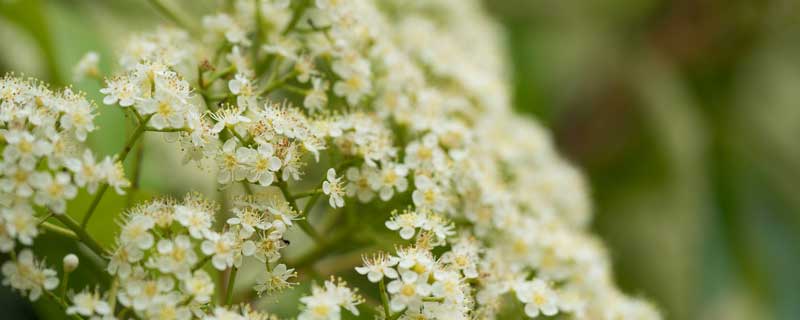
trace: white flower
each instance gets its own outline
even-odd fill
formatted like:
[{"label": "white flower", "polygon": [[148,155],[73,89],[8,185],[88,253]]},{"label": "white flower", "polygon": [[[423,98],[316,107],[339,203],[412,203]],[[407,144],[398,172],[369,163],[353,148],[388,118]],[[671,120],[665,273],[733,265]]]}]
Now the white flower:
[{"label": "white flower", "polygon": [[431,252],[425,249],[417,247],[405,247],[397,250],[397,256],[399,260],[398,265],[398,270],[401,275],[408,272],[412,272],[424,277],[428,276],[430,272],[435,266],[435,261],[432,256]]},{"label": "white flower", "polygon": [[9,194],[13,194],[19,197],[26,198],[32,196],[34,191],[32,184],[33,182],[34,170],[25,169],[20,166],[15,166],[13,165],[3,169],[5,176],[0,179],[0,189]]},{"label": "white flower", "polygon": [[8,130],[3,132],[6,145],[3,151],[3,161],[6,163],[12,163],[17,161],[22,168],[26,170],[33,170],[39,157],[46,155],[52,152],[52,147],[47,141],[40,139],[28,132],[15,130]]},{"label": "white flower", "polygon": [[2,219],[3,223],[0,223],[0,227],[4,227],[8,236],[15,238],[21,243],[28,246],[33,244],[33,239],[37,236],[38,232],[37,226],[39,221],[35,218],[33,209],[29,206],[24,204],[19,204],[10,208],[2,208]]},{"label": "white flower", "polygon": [[386,227],[394,231],[400,230],[399,231],[401,238],[408,240],[412,238],[416,232],[416,228],[419,228],[426,224],[426,215],[413,210],[406,210],[402,213],[393,215],[389,220],[385,222]]},{"label": "white flower", "polygon": [[326,107],[328,103],[328,98],[327,91],[329,86],[327,82],[320,78],[312,78],[312,88],[307,94],[304,99],[303,104],[305,108],[309,110],[309,112],[314,113],[322,111]]},{"label": "white flower", "polygon": [[154,236],[148,231],[155,226],[155,220],[149,216],[139,214],[132,216],[122,228],[119,235],[119,238],[122,244],[129,244],[134,246],[141,250],[145,250],[153,246],[154,242]]},{"label": "white flower", "polygon": [[185,292],[194,297],[193,300],[198,303],[204,304],[209,302],[211,296],[214,292],[214,283],[210,276],[204,270],[196,270],[194,274],[182,283],[183,289]]},{"label": "white flower", "polygon": [[465,278],[477,278],[479,274],[477,269],[477,265],[480,260],[478,253],[477,240],[467,236],[463,236],[451,245],[451,250],[442,254],[440,261],[445,264],[449,264],[462,272]]},{"label": "white flower", "polygon": [[96,191],[100,181],[105,178],[102,171],[96,163],[94,156],[90,150],[86,150],[81,159],[75,158],[67,158],[64,164],[73,174],[76,186],[82,187],[86,186],[88,192],[92,194]]},{"label": "white flower", "polygon": [[126,243],[120,242],[111,256],[106,269],[109,274],[113,275],[117,275],[121,278],[125,279],[130,275],[133,269],[132,264],[141,260],[144,256],[144,252],[135,245]]},{"label": "white flower", "polygon": [[393,196],[395,191],[400,192],[405,192],[408,187],[408,181],[406,177],[408,170],[405,166],[399,165],[386,165],[377,172],[369,176],[369,181],[371,188],[379,193],[381,200],[386,201],[390,200]]},{"label": "white flower", "polygon": [[137,110],[143,115],[148,115],[152,114],[148,124],[157,129],[172,128],[183,128],[185,124],[185,113],[189,108],[186,102],[177,94],[161,88],[159,88],[153,98],[147,99],[136,105]]},{"label": "white flower", "polygon": [[271,233],[269,237],[263,237],[257,241],[253,243],[255,247],[255,251],[253,254],[254,258],[264,263],[273,262],[277,261],[281,256],[280,249],[286,247],[286,243],[282,238],[282,233],[277,233],[277,236],[271,236],[276,233]]},{"label": "white flower", "polygon": [[358,196],[359,201],[366,203],[372,200],[375,194],[370,185],[369,180],[370,176],[374,175],[374,169],[366,165],[361,168],[355,167],[350,167],[346,172],[346,178],[350,181],[346,186],[346,194],[351,197]]},{"label": "white flower", "polygon": [[157,242],[157,255],[151,256],[147,266],[151,268],[157,269],[163,273],[173,273],[179,278],[185,278],[189,276],[192,266],[196,263],[198,259],[189,237],[185,235],[179,235],[172,239],[162,239]]},{"label": "white flower", "polygon": [[250,43],[245,30],[240,26],[236,22],[233,18],[226,14],[221,13],[213,16],[206,16],[202,18],[203,27],[213,33],[224,35],[227,41],[234,44],[249,45]]},{"label": "white flower", "polygon": [[237,216],[227,219],[227,224],[234,226],[239,226],[241,230],[239,235],[243,239],[250,238],[253,233],[257,230],[268,230],[272,225],[270,222],[266,221],[263,212],[247,207],[243,208],[234,208],[233,211]]},{"label": "white flower", "polygon": [[399,276],[397,272],[393,267],[400,261],[395,257],[390,255],[378,254],[369,259],[363,256],[362,258],[364,266],[355,267],[355,269],[359,274],[366,275],[369,281],[375,283],[379,282],[384,276],[390,279],[395,279]]},{"label": "white flower", "polygon": [[236,243],[235,236],[231,233],[227,232],[222,234],[214,233],[209,233],[207,236],[207,240],[203,241],[201,248],[203,253],[207,255],[213,255],[212,259],[212,263],[215,268],[219,270],[224,270],[234,265],[234,259],[236,255]]},{"label": "white flower", "polygon": [[432,295],[442,298],[451,303],[463,303],[466,298],[465,283],[457,271],[449,271],[441,270],[434,273],[434,278],[435,280],[431,287],[431,291]]},{"label": "white flower", "polygon": [[419,175],[415,177],[415,184],[416,190],[413,191],[412,198],[414,205],[425,210],[433,210],[437,212],[443,212],[447,206],[445,197],[441,189],[429,176]]},{"label": "white flower", "polygon": [[176,305],[179,301],[171,301],[177,296],[164,294],[172,291],[175,287],[175,281],[172,277],[166,276],[148,276],[143,268],[137,268],[134,272],[131,277],[122,288],[119,294],[120,302],[127,306],[132,306],[134,310],[142,311],[147,309],[160,307],[161,302],[169,302]]},{"label": "white flower", "polygon": [[249,319],[235,312],[229,310],[224,307],[215,307],[212,315],[206,315],[202,320],[246,320]]},{"label": "white flower", "polygon": [[72,304],[66,310],[66,314],[71,315],[77,314],[88,317],[96,314],[99,315],[108,315],[112,311],[108,303],[102,300],[102,298],[97,290],[91,291],[84,290],[72,297]]},{"label": "white flower", "polygon": [[[95,126],[93,121],[95,116],[94,110],[94,106],[81,97],[77,96],[65,102],[65,112],[60,121],[61,126],[66,130],[74,130],[75,136],[79,141],[85,141],[88,133],[95,130]],[[70,93],[70,95],[75,95],[74,93]],[[68,93],[72,91],[64,91]]]},{"label": "white flower", "polygon": [[251,182],[260,184],[262,186],[269,186],[274,182],[275,176],[274,172],[279,171],[282,165],[281,159],[274,155],[274,150],[272,144],[267,143],[259,145],[256,153],[252,155],[252,160],[249,164],[250,167],[247,179]]},{"label": "white flower", "polygon": [[446,238],[455,234],[454,227],[452,223],[448,220],[437,214],[429,213],[424,221],[423,225],[420,227],[424,230],[432,232],[436,237],[436,241],[432,244],[437,245],[444,244]]},{"label": "white flower", "polygon": [[78,62],[73,69],[73,77],[76,82],[82,81],[86,77],[99,77],[99,70],[98,66],[100,57],[98,53],[93,51],[89,51]]},{"label": "white flower", "polygon": [[326,175],[327,180],[323,182],[322,187],[324,194],[329,195],[329,203],[332,208],[340,208],[344,206],[344,199],[343,197],[345,193],[344,189],[342,185],[341,178],[338,178],[336,175],[335,169],[329,168]]},{"label": "white flower", "polygon": [[302,173],[301,168],[304,164],[301,158],[301,155],[296,144],[291,144],[287,150],[283,158],[282,172],[281,179],[284,181],[289,181],[289,179],[300,180]]},{"label": "white flower", "polygon": [[400,278],[392,281],[387,284],[387,290],[392,296],[390,302],[390,308],[394,311],[400,311],[410,306],[421,303],[423,297],[430,295],[431,291],[430,285],[423,279],[413,272],[405,272],[401,274]]},{"label": "white flower", "polygon": [[295,278],[297,275],[293,268],[289,268],[284,264],[278,264],[278,265],[267,271],[259,276],[256,281],[256,284],[253,289],[257,292],[259,296],[265,292],[270,293],[278,292],[282,290],[290,287],[296,284],[295,282],[290,282],[289,278]]},{"label": "white flower", "polygon": [[360,304],[363,300],[352,290],[347,287],[345,283],[340,281],[337,283],[330,280],[325,282],[324,287],[319,287],[315,285],[312,289],[312,295],[300,298],[300,302],[304,304],[304,308],[298,317],[298,320],[337,320],[341,318],[341,308],[346,309],[355,315],[359,315],[356,305]]},{"label": "white flower", "polygon": [[27,294],[31,301],[36,301],[41,295],[44,290],[52,290],[58,287],[59,280],[55,271],[46,267],[42,262],[36,261],[35,257],[30,249],[23,249],[17,256],[16,260],[5,262],[2,267],[2,273],[4,278],[1,282],[5,285],[9,285],[23,294]]},{"label": "white flower", "polygon": [[139,90],[137,86],[126,77],[118,77],[110,80],[106,80],[107,87],[100,90],[100,92],[106,95],[103,101],[104,104],[109,105],[118,104],[122,107],[128,107],[134,104],[139,94]]},{"label": "white flower", "polygon": [[185,205],[177,205],[175,208],[175,219],[183,226],[187,228],[191,236],[196,239],[201,239],[208,233],[213,221],[213,215],[210,213],[200,209]]},{"label": "white flower", "polygon": [[216,156],[219,166],[219,170],[217,178],[217,182],[221,184],[227,184],[236,181],[243,181],[247,175],[248,168],[245,165],[253,154],[253,150],[245,147],[237,147],[235,139],[228,139],[219,151]]},{"label": "white flower", "polygon": [[211,114],[211,118],[217,122],[211,130],[212,133],[218,133],[222,131],[225,127],[231,128],[240,123],[247,123],[251,121],[250,119],[242,115],[245,110],[246,109],[240,106],[239,108],[224,108],[219,110],[215,113]]},{"label": "white flower", "polygon": [[37,190],[34,200],[37,205],[46,206],[58,214],[64,213],[66,209],[66,200],[73,199],[77,194],[77,188],[71,183],[71,179],[69,174],[62,172],[55,173],[55,177],[48,172],[36,172],[32,178],[32,184]]},{"label": "white flower", "polygon": [[413,141],[406,146],[406,155],[404,161],[406,165],[413,169],[417,169],[422,168],[431,170],[440,170],[444,169],[446,156],[444,152],[438,145],[438,140],[436,136],[432,134],[429,134],[423,137],[422,141]]},{"label": "white flower", "polygon": [[345,97],[347,101],[351,106],[355,106],[360,101],[362,97],[369,93],[372,88],[370,80],[368,76],[360,73],[353,73],[348,77],[346,77],[343,81],[339,81],[334,84],[333,89],[335,94],[342,97]]},{"label": "white flower", "polygon": [[234,78],[228,82],[228,87],[231,93],[237,96],[237,106],[243,110],[254,108],[257,104],[257,97],[254,86],[245,74],[240,72],[236,74]]},{"label": "white flower", "polygon": [[535,318],[541,313],[547,316],[552,316],[558,313],[558,296],[546,282],[540,279],[535,279],[531,281],[526,281],[514,287],[517,297],[521,302],[525,303],[525,314],[532,318]]},{"label": "white flower", "polygon": [[98,169],[108,185],[113,188],[117,194],[121,195],[125,194],[124,188],[130,187],[131,183],[126,176],[121,162],[107,156],[103,160],[102,162],[98,164]]},{"label": "white flower", "polygon": [[296,59],[294,66],[294,70],[297,74],[297,80],[302,83],[308,82],[312,75],[316,75],[317,73],[315,69],[313,57],[306,55],[302,55]]}]

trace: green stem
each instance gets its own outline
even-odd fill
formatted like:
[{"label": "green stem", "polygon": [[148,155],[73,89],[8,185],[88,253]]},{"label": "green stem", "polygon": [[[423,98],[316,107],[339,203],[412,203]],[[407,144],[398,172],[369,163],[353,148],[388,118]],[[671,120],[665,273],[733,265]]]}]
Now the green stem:
[{"label": "green stem", "polygon": [[61,287],[61,291],[60,296],[61,294],[60,300],[64,302],[66,302],[66,292],[67,294],[69,276],[71,272],[63,272]]},{"label": "green stem", "polygon": [[[298,74],[295,70],[291,71],[286,73],[276,80],[271,81],[268,85],[257,93],[258,96],[260,96],[268,94],[279,87],[285,84],[287,80]],[[279,66],[275,66],[276,69]]]},{"label": "green stem", "polygon": [[120,319],[125,319],[125,317],[130,310],[128,307],[124,307],[117,315],[117,318]]},{"label": "green stem", "polygon": [[119,283],[120,282],[115,279],[112,280],[112,285],[109,291],[109,298],[108,296],[109,302],[108,302],[111,312],[112,310],[112,315],[116,307],[117,298],[117,294],[119,287]]},{"label": "green stem", "polygon": [[145,131],[154,132],[182,132],[189,131],[185,128],[166,128],[158,129],[151,127],[147,127],[146,126]]},{"label": "green stem", "polygon": [[260,49],[264,33],[263,27],[262,10],[260,10],[261,6],[261,0],[254,0],[255,7],[258,9],[254,10],[255,14],[254,18],[255,22],[255,31],[253,44],[252,49],[252,60],[255,64],[258,60],[258,53]]},{"label": "green stem", "polygon": [[341,241],[349,236],[352,230],[344,230],[344,229],[330,237],[327,242],[318,245],[300,257],[295,260],[287,262],[287,265],[290,265],[298,269],[304,268],[318,261],[327,254],[331,252],[331,249]]},{"label": "green stem", "polygon": [[282,32],[282,35],[286,35],[298,24],[306,9],[311,3],[311,0],[306,0],[301,2],[297,8],[293,13],[293,15],[289,23],[286,27]]},{"label": "green stem", "polygon": [[[44,291],[44,295],[58,305],[61,310],[65,312],[68,307],[68,306],[65,301],[59,299],[56,295],[51,292],[47,290],[42,290]],[[80,315],[76,314],[75,313],[72,317],[72,318],[77,319],[83,319]]]},{"label": "green stem", "polygon": [[200,260],[192,266],[191,271],[193,272],[200,269],[201,268],[210,260],[211,260],[212,256],[208,255],[210,256],[206,256]]},{"label": "green stem", "polygon": [[389,301],[387,291],[386,292],[385,280],[382,278],[379,282],[379,287],[381,302],[387,319],[391,318],[391,312],[389,306]]},{"label": "green stem", "polygon": [[105,261],[109,253],[93,238],[72,218],[65,214],[58,214],[53,216],[62,223],[76,235],[78,239],[83,243],[98,256]]},{"label": "green stem", "polygon": [[245,192],[249,195],[253,195],[254,193],[254,191],[253,191],[250,183],[246,181],[242,181],[242,185],[245,190]]},{"label": "green stem", "polygon": [[231,270],[228,279],[226,294],[225,305],[229,306],[232,302],[233,293],[234,289],[234,285],[235,281],[238,270],[239,269],[234,266]]},{"label": "green stem", "polygon": [[422,301],[427,302],[440,302],[438,303],[444,302],[444,297],[424,297],[423,296]]},{"label": "green stem", "polygon": [[387,318],[389,320],[395,320],[402,316],[408,309],[405,309],[397,313],[391,317]]},{"label": "green stem", "polygon": [[243,137],[231,127],[226,127],[227,132],[228,131],[242,143],[242,145],[247,146],[250,144],[249,141],[244,139],[244,137]]},{"label": "green stem", "polygon": [[229,67],[213,74],[205,80],[203,84],[205,86],[202,88],[206,88],[211,85],[215,81],[220,78],[228,75],[236,71],[235,65],[230,65]]},{"label": "green stem", "polygon": [[281,181],[277,184],[284,197],[289,203],[293,210],[299,213],[304,219],[298,220],[297,223],[303,231],[319,244],[323,244],[324,241],[317,231],[312,227],[308,221],[307,211],[313,199],[313,198],[309,200],[304,211],[300,211],[295,199],[291,195],[288,189],[288,185],[285,181]]},{"label": "green stem", "polygon": [[[134,132],[128,140],[119,155],[118,161],[123,162],[131,151],[135,144],[146,130],[146,125],[152,116],[152,114],[143,118]],[[80,227],[81,229],[85,229],[90,219],[108,188],[108,184],[104,184],[100,186],[96,196],[93,199],[82,220]]]},{"label": "green stem", "polygon": [[73,232],[70,230],[53,224],[48,222],[43,222],[41,225],[42,228],[49,232],[65,237],[75,240],[79,240],[78,236]]},{"label": "green stem", "polygon": [[126,206],[131,207],[133,203],[135,191],[138,191],[139,189],[141,174],[141,168],[144,155],[144,142],[137,144],[136,152],[133,160],[132,177],[131,186],[128,191],[126,198]]},{"label": "green stem", "polygon": [[323,192],[322,191],[321,189],[315,189],[307,191],[296,193],[292,195],[291,196],[292,199],[298,199],[316,195],[318,195]]},{"label": "green stem", "polygon": [[180,27],[189,31],[194,32],[196,31],[188,21],[185,18],[181,16],[173,9],[169,7],[161,0],[149,0],[148,2],[155,7],[158,11],[176,24]]},{"label": "green stem", "polygon": [[315,193],[317,194],[313,194],[309,200],[307,200],[306,204],[304,207],[303,211],[303,215],[308,216],[308,215],[318,199],[319,199],[322,193]]},{"label": "green stem", "polygon": [[282,88],[288,91],[296,93],[302,95],[306,95],[312,90],[301,88],[296,86],[290,85],[286,85]]},{"label": "green stem", "polygon": [[37,226],[39,226],[43,224],[55,213],[52,212],[50,212],[42,218],[38,223]]}]

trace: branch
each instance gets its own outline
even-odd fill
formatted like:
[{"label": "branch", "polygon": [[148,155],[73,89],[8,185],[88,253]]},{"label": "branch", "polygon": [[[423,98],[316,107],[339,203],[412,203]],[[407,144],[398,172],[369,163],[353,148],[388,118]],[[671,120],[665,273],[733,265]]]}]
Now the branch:
[{"label": "branch", "polygon": [[[135,131],[126,143],[119,155],[119,161],[124,163],[124,161],[138,140],[146,130],[146,125],[152,116],[152,114],[142,119]],[[100,202],[104,194],[107,190],[109,186],[106,182],[100,186],[97,194],[91,202],[89,207],[83,217],[80,227],[81,229],[85,229],[90,219]]]},{"label": "branch", "polygon": [[69,229],[73,232],[79,241],[83,243],[91,250],[102,259],[106,261],[109,254],[105,249],[80,226],[79,226],[77,222],[69,216],[65,214],[57,214],[53,216],[62,223]]},{"label": "branch", "polygon": [[163,15],[180,27],[189,31],[196,34],[196,28],[186,19],[175,11],[174,9],[169,7],[163,0],[147,0],[153,6]]}]

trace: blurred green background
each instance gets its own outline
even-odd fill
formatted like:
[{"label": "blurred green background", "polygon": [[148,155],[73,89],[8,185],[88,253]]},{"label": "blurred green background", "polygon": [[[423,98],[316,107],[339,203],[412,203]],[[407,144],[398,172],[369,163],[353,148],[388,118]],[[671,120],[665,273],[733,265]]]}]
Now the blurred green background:
[{"label": "blurred green background", "polygon": [[[560,151],[585,171],[592,185],[596,216],[593,227],[609,247],[617,280],[626,292],[653,300],[669,319],[800,319],[800,111],[800,2],[792,0],[592,0],[486,0],[486,7],[505,28],[516,109],[539,119],[553,131]],[[150,29],[162,21],[144,0],[106,1],[74,0],[0,0],[0,74],[12,71],[38,77],[60,86],[71,82],[71,68],[86,51],[96,50],[105,58],[100,67],[108,72],[113,49],[131,32]],[[102,108],[99,121],[105,135],[91,137],[101,155],[119,151],[126,129],[122,114],[114,108]],[[143,188],[180,192],[158,177],[162,155],[157,151],[145,154]],[[35,318],[34,310],[3,288],[0,297],[4,318]],[[213,1],[183,1],[182,8],[199,14],[210,9]],[[96,99],[99,84],[88,81],[74,85]],[[61,253],[76,248],[60,248],[45,239],[37,244]],[[125,201],[109,199],[101,209],[113,211]]]}]

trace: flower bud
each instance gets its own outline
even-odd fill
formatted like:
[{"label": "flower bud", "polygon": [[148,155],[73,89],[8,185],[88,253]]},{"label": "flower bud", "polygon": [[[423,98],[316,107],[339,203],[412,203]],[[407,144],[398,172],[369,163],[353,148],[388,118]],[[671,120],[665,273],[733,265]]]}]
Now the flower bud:
[{"label": "flower bud", "polygon": [[63,259],[63,268],[65,273],[69,273],[73,271],[78,267],[79,263],[79,258],[74,254],[67,254]]}]

